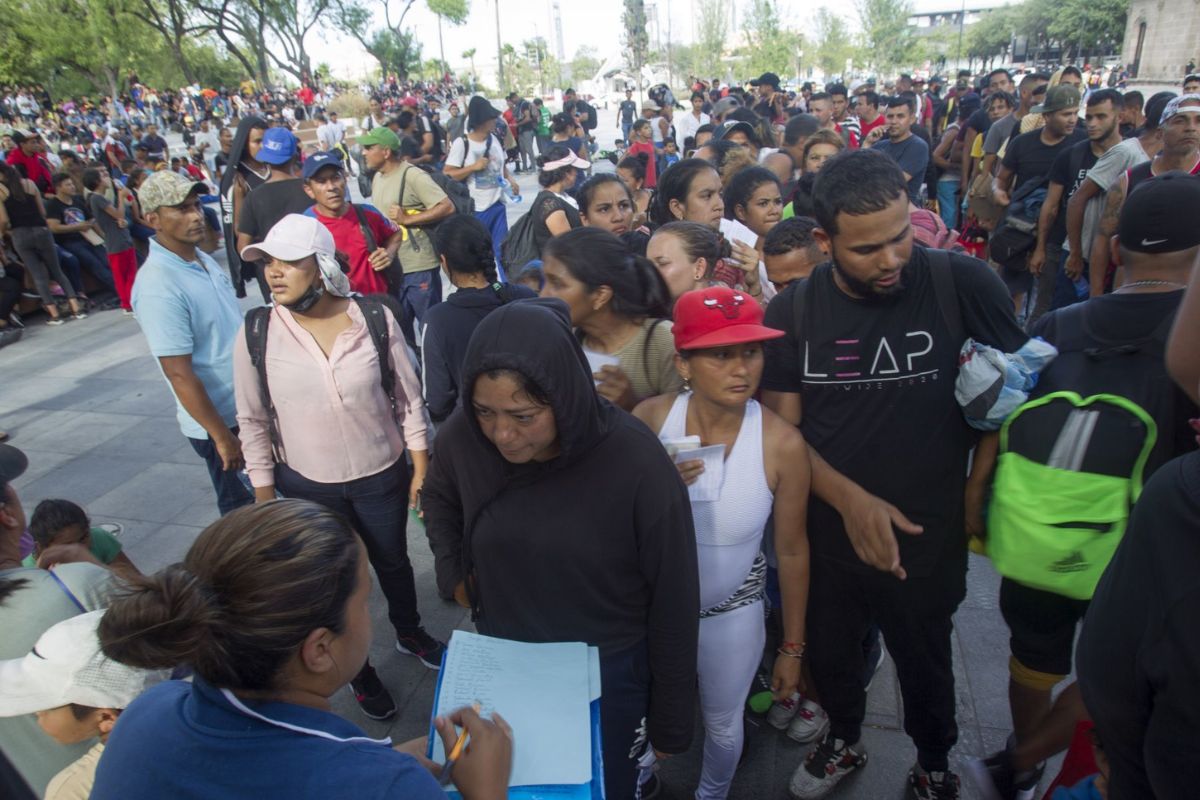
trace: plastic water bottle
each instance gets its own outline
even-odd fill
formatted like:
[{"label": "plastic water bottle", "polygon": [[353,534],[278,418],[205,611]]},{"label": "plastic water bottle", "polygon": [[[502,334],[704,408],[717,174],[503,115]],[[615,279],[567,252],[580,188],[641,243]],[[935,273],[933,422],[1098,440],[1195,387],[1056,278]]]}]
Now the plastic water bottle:
[{"label": "plastic water bottle", "polygon": [[513,193],[510,183],[504,182],[502,185],[503,196],[506,202],[510,204],[520,204],[523,200],[522,195]]}]

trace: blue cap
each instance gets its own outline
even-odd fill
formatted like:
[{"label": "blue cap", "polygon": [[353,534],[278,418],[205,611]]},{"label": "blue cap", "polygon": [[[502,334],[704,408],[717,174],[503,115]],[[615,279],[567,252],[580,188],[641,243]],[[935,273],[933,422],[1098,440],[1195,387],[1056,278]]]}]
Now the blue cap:
[{"label": "blue cap", "polygon": [[291,161],[296,153],[296,138],[288,129],[280,127],[274,127],[266,130],[263,136],[261,148],[256,159],[263,163],[275,165],[282,165]]},{"label": "blue cap", "polygon": [[344,172],[345,167],[338,153],[328,152],[320,152],[307,157],[304,162],[302,170],[302,178],[305,180],[312,178],[318,171],[327,166],[332,166]]}]

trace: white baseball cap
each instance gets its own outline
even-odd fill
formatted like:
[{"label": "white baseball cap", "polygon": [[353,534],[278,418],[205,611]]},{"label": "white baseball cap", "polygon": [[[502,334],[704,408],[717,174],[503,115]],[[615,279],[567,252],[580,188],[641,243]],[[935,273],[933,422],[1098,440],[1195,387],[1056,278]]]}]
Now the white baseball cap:
[{"label": "white baseball cap", "polygon": [[314,217],[293,213],[285,216],[270,229],[264,241],[244,248],[241,252],[241,257],[249,262],[274,258],[284,261],[297,261],[311,255],[324,254],[331,258],[335,257],[336,248],[333,236],[327,228]]},{"label": "white baseball cap", "polygon": [[73,703],[96,708],[125,709],[146,689],[168,677],[168,672],[133,668],[108,658],[101,650],[97,629],[105,610],[101,609],[68,619],[55,625],[42,634],[29,654],[22,658],[0,661],[0,717],[12,717],[56,708]]}]

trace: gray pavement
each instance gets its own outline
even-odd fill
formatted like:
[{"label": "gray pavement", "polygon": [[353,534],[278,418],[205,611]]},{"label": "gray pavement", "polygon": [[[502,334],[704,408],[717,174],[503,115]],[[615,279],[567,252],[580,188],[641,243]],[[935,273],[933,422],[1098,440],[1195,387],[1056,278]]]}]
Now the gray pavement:
[{"label": "gray pavement", "polygon": [[[15,484],[28,511],[44,497],[65,497],[83,505],[95,520],[123,524],[122,542],[134,563],[147,573],[180,559],[203,528],[217,518],[215,500],[202,462],[178,430],[171,396],[134,319],[106,310],[56,328],[45,326],[40,315],[32,316],[22,342],[0,350],[0,425],[29,456],[31,468]],[[1001,748],[1011,723],[1007,705],[1007,631],[997,609],[998,577],[987,560],[972,555],[967,597],[955,617],[954,650],[960,738],[952,757],[961,774],[962,761]],[[915,751],[903,730],[903,714],[891,659],[886,660],[870,693],[864,738],[870,763],[832,796],[842,798],[900,798]],[[334,697],[334,708],[375,736],[390,735],[398,742],[426,734],[436,676],[412,658],[395,652],[382,596],[376,588],[371,600],[375,635],[371,658],[398,702],[399,714],[386,725],[363,718],[347,690]],[[747,754],[730,793],[733,798],[786,798],[788,778],[807,750],[758,720],[748,721]],[[425,626],[436,636],[447,637],[452,629],[471,627],[464,610],[436,599],[432,558],[422,530],[409,522],[409,544]],[[681,799],[692,793],[699,777],[701,738],[699,731],[691,752],[667,761],[661,772],[669,795]],[[519,177],[527,199],[537,193],[533,175]],[[511,224],[527,209],[529,200],[508,209]],[[979,797],[969,785],[963,785],[965,798]]]}]

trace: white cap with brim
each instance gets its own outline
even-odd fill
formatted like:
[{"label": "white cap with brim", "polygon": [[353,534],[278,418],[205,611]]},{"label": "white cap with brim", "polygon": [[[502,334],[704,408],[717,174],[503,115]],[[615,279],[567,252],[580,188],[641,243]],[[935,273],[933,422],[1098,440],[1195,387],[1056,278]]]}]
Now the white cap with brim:
[{"label": "white cap with brim", "polygon": [[55,625],[42,634],[31,652],[22,658],[0,661],[0,717],[13,717],[61,707],[72,703],[95,708],[125,709],[145,690],[168,677],[168,672],[130,667],[107,657],[101,650],[97,630],[105,610],[98,610],[68,619]]},{"label": "white cap with brim", "polygon": [[570,153],[566,156],[553,162],[548,162],[541,166],[541,171],[546,172],[550,172],[560,168],[569,166],[584,170],[590,169],[593,165],[588,161],[581,158],[575,153]]},{"label": "white cap with brim", "polygon": [[320,253],[334,257],[336,250],[334,239],[327,227],[314,217],[293,213],[285,216],[271,228],[263,242],[248,246],[241,251],[242,258],[247,261],[258,261],[273,258],[283,261],[293,262]]}]

